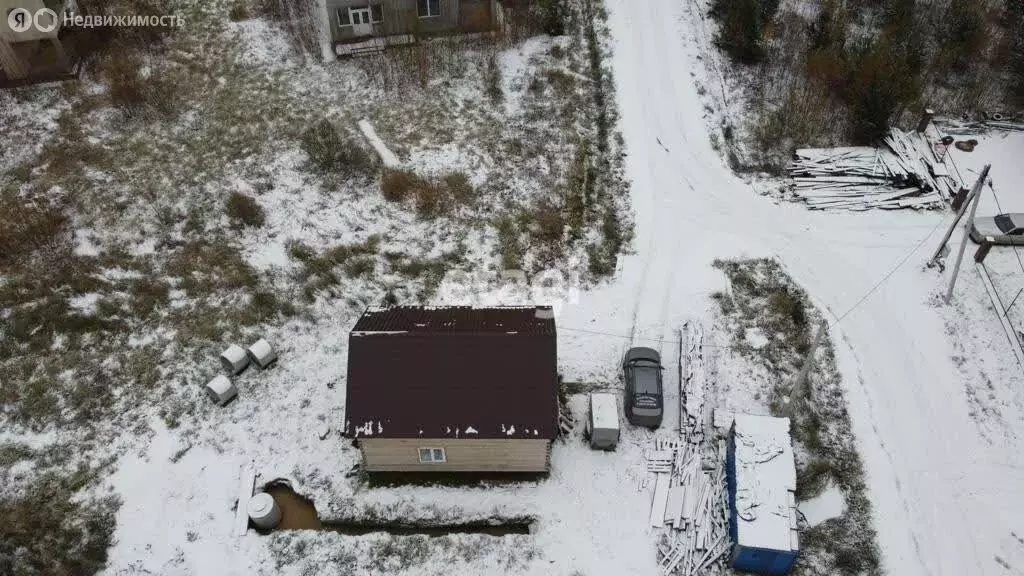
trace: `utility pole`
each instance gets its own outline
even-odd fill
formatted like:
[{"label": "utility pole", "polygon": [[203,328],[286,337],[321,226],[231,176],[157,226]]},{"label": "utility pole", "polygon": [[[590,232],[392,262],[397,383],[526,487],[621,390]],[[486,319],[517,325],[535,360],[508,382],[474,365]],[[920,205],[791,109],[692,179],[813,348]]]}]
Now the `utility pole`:
[{"label": "utility pole", "polygon": [[986,165],[982,171],[981,175],[962,204],[955,218],[948,229],[938,247],[927,264],[928,267],[932,267],[937,263],[953,232],[975,197],[980,194],[991,165]]},{"label": "utility pole", "polygon": [[975,186],[977,192],[974,197],[971,207],[970,215],[965,225],[962,240],[948,289],[944,301],[948,304],[951,300],[955,284],[970,232],[981,196],[981,190],[987,178],[991,165],[987,164],[983,169]]},{"label": "utility pole", "polygon": [[816,351],[822,341],[827,328],[827,324],[823,319],[817,329],[810,348],[800,371],[796,377],[791,388],[788,409],[791,417],[795,416],[796,402],[804,397],[810,374],[813,369],[814,359]]}]

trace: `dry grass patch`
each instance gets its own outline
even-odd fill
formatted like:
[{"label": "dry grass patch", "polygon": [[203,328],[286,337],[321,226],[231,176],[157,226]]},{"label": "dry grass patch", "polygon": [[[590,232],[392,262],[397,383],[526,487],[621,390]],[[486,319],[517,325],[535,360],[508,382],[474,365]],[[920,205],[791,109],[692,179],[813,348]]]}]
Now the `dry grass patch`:
[{"label": "dry grass patch", "polygon": [[260,227],[264,225],[266,219],[266,215],[264,210],[256,200],[250,196],[237,192],[233,192],[226,201],[226,212],[235,227]]},{"label": "dry grass patch", "polygon": [[302,133],[300,142],[302,150],[307,154],[311,168],[316,172],[325,176],[335,175],[344,177],[367,176],[372,173],[376,166],[376,160],[361,145],[354,137],[340,134],[338,128],[327,119],[322,119],[308,128]]},{"label": "dry grass patch", "polygon": [[423,219],[433,219],[462,205],[470,204],[475,200],[476,192],[466,174],[461,172],[449,173],[440,178],[426,178],[408,170],[387,170],[382,177],[381,189],[383,197],[390,202],[404,202],[409,199],[413,200],[417,214]]}]

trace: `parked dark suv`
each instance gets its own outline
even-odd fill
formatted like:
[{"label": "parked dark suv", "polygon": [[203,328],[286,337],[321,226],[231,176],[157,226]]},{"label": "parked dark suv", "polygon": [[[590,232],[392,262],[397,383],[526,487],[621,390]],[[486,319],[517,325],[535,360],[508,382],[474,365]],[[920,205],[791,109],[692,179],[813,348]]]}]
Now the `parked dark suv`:
[{"label": "parked dark suv", "polygon": [[659,353],[651,348],[638,347],[630,349],[626,354],[623,364],[625,383],[625,391],[624,408],[627,419],[631,424],[653,428],[659,427],[662,421],[664,401],[662,375]]}]

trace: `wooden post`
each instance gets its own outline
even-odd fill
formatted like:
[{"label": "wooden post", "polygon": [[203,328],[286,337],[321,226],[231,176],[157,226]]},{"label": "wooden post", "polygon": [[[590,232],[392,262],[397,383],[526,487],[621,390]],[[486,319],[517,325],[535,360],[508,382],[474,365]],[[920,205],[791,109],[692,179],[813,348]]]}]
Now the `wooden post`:
[{"label": "wooden post", "polygon": [[980,193],[988,174],[991,165],[985,165],[979,178],[973,187],[971,192],[967,197],[964,203],[960,206],[959,211],[936,250],[927,263],[927,266],[932,267],[937,263],[943,252],[953,232],[967,208],[967,204],[980,197]]},{"label": "wooden post", "polygon": [[958,191],[954,196],[951,205],[951,209],[958,212],[965,202],[970,192],[965,188],[961,187]]},{"label": "wooden post", "polygon": [[975,263],[982,263],[988,254],[992,247],[992,243],[984,242],[979,247],[975,254],[974,259]]},{"label": "wooden post", "polygon": [[807,386],[810,374],[813,369],[814,357],[817,349],[821,343],[827,329],[827,324],[823,319],[818,327],[800,372],[797,375],[791,388],[788,409],[791,417],[795,417],[796,403],[805,396],[804,390]]},{"label": "wooden post", "polygon": [[930,109],[925,109],[919,122],[916,129],[917,133],[924,133],[931,122],[934,116],[934,110]]},{"label": "wooden post", "polygon": [[685,429],[684,422],[685,415],[683,410],[685,393],[684,386],[685,368],[687,360],[686,355],[689,349],[688,343],[689,331],[688,323],[684,323],[683,328],[677,330],[678,340],[678,356],[677,360],[678,380],[678,431],[681,437]]},{"label": "wooden post", "polygon": [[981,191],[991,166],[990,164],[984,167],[975,186],[976,192],[972,201],[970,215],[965,225],[962,240],[948,289],[944,299],[948,304],[951,300],[955,284],[959,270],[966,247],[971,227],[972,227],[981,195]]}]

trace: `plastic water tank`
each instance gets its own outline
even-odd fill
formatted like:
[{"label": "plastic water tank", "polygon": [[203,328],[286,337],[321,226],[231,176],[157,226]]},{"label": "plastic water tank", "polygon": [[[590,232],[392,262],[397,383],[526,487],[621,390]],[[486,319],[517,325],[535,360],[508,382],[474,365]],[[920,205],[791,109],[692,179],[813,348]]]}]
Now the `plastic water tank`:
[{"label": "plastic water tank", "polygon": [[250,518],[256,526],[262,529],[271,529],[277,526],[281,519],[281,511],[271,495],[265,492],[260,492],[252,497],[249,501],[247,508],[248,514]]}]

